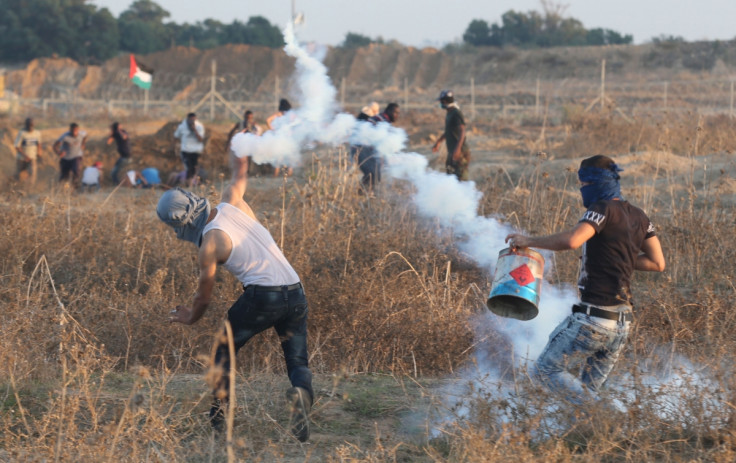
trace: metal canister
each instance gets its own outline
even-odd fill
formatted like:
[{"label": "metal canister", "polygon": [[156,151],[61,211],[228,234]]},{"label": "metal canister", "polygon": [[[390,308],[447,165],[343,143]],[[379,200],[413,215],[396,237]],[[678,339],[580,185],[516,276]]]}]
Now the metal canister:
[{"label": "metal canister", "polygon": [[495,314],[502,317],[524,320],[530,320],[538,316],[538,308],[541,287],[543,279],[544,259],[540,253],[528,248],[507,248],[500,251],[487,304],[488,308]]}]

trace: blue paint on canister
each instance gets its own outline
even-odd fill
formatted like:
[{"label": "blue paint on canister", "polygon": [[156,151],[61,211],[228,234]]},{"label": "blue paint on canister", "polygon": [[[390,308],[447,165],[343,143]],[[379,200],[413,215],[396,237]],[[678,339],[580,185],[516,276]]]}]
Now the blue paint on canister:
[{"label": "blue paint on canister", "polygon": [[538,316],[538,307],[543,276],[544,260],[541,254],[528,248],[506,248],[500,252],[494,275],[491,291],[487,303],[488,308],[495,314],[504,317],[522,320],[530,320]]}]

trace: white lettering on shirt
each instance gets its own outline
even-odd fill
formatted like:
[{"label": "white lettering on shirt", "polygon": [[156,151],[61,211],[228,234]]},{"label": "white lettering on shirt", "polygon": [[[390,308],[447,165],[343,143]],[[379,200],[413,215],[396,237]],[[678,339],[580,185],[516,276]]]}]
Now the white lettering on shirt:
[{"label": "white lettering on shirt", "polygon": [[582,219],[582,221],[589,221],[594,223],[600,227],[601,223],[605,220],[605,215],[592,211],[586,211]]}]

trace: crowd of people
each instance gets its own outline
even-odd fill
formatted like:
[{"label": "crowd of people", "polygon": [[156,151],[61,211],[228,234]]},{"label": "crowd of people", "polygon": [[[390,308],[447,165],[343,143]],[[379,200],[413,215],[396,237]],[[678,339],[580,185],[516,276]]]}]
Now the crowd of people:
[{"label": "crowd of people", "polygon": [[[174,133],[174,139],[178,141],[178,151],[183,170],[170,172],[164,184],[157,168],[152,166],[139,170],[130,167],[133,162],[130,134],[119,122],[112,122],[106,145],[115,145],[118,157],[110,172],[111,184],[137,188],[186,186],[191,188],[201,182],[204,172],[199,165],[207,143],[205,127],[192,112],[178,125]],[[59,182],[68,182],[84,191],[99,191],[103,178],[103,164],[100,160],[85,166],[84,161],[88,135],[77,123],[71,123],[68,130],[55,140],[51,150],[58,158]],[[437,152],[442,142],[446,142],[447,149],[446,168],[448,174],[455,175],[461,181],[468,179],[468,169],[470,154],[466,140],[466,130],[465,121],[452,91],[445,90],[440,94],[439,101],[446,114],[444,130],[432,147],[432,152]],[[33,118],[27,118],[15,139],[16,161],[15,180],[27,183],[32,187],[36,184],[39,160],[44,158],[40,131],[36,129]],[[357,165],[362,174],[360,191],[372,193],[380,181],[384,159],[378,154],[373,146],[355,145],[350,147],[351,158]],[[399,120],[400,110],[398,103],[389,102],[381,113],[378,102],[373,102],[361,109],[356,118],[359,123],[380,124],[394,124]],[[240,132],[261,136],[265,131],[256,122],[255,114],[249,109],[229,132],[223,150],[228,151],[232,137]],[[279,101],[278,110],[265,119],[266,130],[273,130],[294,120],[291,103],[283,98]],[[249,166],[249,175],[271,174],[275,176],[289,176],[293,174],[293,166],[268,164],[258,165],[251,162]]]},{"label": "crowd of people", "polygon": [[[169,314],[170,323],[195,324],[204,314],[212,300],[217,266],[221,264],[241,282],[244,292],[227,312],[226,332],[231,336],[218,337],[213,361],[221,375],[216,381],[209,420],[216,431],[223,428],[228,407],[231,357],[259,332],[274,328],[280,340],[291,385],[287,392],[291,431],[302,442],[309,438],[309,415],[314,398],[312,375],[308,365],[307,334],[308,305],[301,279],[244,198],[248,181],[249,157],[238,157],[229,149],[230,139],[239,132],[261,135],[253,113],[247,110],[243,118],[230,130],[226,147],[232,167],[232,180],[215,208],[206,198],[181,188],[168,189],[159,199],[156,210],[158,217],[175,231],[177,237],[197,246],[200,273],[197,290],[190,304],[176,306]],[[622,196],[619,183],[621,168],[610,158],[598,155],[583,160],[578,171],[582,201],[586,210],[575,227],[552,235],[535,237],[513,232],[505,238],[511,247],[533,247],[558,251],[583,248],[579,281],[580,295],[564,322],[557,327],[531,372],[534,378],[574,404],[599,401],[598,393],[619,357],[631,329],[633,302],[630,285],[634,270],[662,272],[666,263],[652,223],[642,210],[628,203]],[[436,153],[444,140],[447,150],[445,162],[447,174],[467,181],[470,158],[466,124],[452,91],[443,90],[437,100],[446,112],[444,130],[431,148]],[[180,141],[180,153],[183,169],[169,175],[170,184],[196,185],[200,160],[206,144],[205,128],[192,112],[178,126],[173,136]],[[107,143],[115,142],[119,156],[110,176],[116,184],[145,188],[162,184],[156,168],[128,169],[131,159],[130,135],[117,122],[112,124]],[[80,177],[87,135],[75,122],[53,143],[53,152],[59,157],[60,181],[75,180]],[[36,161],[43,153],[40,133],[28,118],[16,139],[18,177],[24,172],[34,183],[36,175]],[[380,182],[383,159],[373,146],[353,145],[350,151],[362,174],[362,191],[372,192]],[[400,118],[400,106],[392,101],[380,112],[378,103],[368,104],[355,118],[362,124],[395,124]],[[99,189],[103,163],[97,161],[81,173],[81,184],[84,189]],[[278,111],[265,121],[269,130],[291,121],[291,104],[282,99]],[[289,174],[291,167],[276,165],[275,172]]]}]

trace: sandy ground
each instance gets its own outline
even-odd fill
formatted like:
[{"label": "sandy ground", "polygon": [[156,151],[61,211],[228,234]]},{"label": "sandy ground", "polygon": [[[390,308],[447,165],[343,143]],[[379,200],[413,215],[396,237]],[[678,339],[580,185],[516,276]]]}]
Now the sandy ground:
[{"label": "sandy ground", "polygon": [[[719,152],[696,156],[682,156],[662,151],[649,151],[612,155],[622,168],[622,188],[626,197],[653,213],[671,210],[673,202],[690,202],[694,206],[708,202],[719,201],[726,204],[736,204],[736,159],[732,153]],[[567,194],[577,195],[577,181],[574,174],[581,158],[556,158],[555,150],[569,134],[562,128],[546,129],[543,133],[540,127],[490,127],[479,122],[471,126],[469,141],[472,153],[471,177],[480,187],[500,175],[507,186],[523,195],[536,174],[560,180],[551,182]],[[172,134],[178,121],[148,120],[125,125],[131,136],[135,169],[158,166],[164,181],[169,173],[181,169],[181,164],[175,152]],[[40,194],[54,186],[59,164],[51,156],[50,145],[67,127],[51,127],[42,129],[46,155],[39,164],[39,181],[33,192],[11,181],[16,164],[11,146],[17,130],[6,123],[0,127],[0,169],[6,188]],[[438,153],[431,153],[431,145],[443,124],[440,112],[435,117],[425,114],[408,118],[400,124],[410,135],[410,150],[427,156],[433,168],[442,171],[446,152],[443,147]],[[202,164],[212,185],[219,185],[227,175],[224,145],[229,126],[206,124],[210,140]],[[109,173],[117,157],[114,145],[105,145],[108,132],[107,123],[92,122],[81,126],[89,134],[85,165],[101,160],[105,167],[106,188],[112,188]],[[282,181],[265,176],[252,182],[252,189],[266,193],[281,188]],[[304,171],[297,168],[294,181],[299,181]],[[320,150],[320,156],[329,156],[329,150]]]}]

